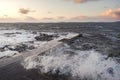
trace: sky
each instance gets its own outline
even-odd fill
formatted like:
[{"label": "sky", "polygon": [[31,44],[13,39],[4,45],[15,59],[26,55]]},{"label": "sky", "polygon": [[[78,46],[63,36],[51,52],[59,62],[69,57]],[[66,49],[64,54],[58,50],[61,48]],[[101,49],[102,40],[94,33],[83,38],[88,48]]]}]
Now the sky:
[{"label": "sky", "polygon": [[0,0],[0,22],[99,22],[120,21],[120,0]]}]

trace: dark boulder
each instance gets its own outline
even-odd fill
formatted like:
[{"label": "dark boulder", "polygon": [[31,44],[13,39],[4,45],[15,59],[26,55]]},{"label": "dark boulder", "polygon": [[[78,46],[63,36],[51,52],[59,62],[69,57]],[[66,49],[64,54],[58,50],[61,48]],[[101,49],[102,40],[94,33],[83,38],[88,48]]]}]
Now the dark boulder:
[{"label": "dark boulder", "polygon": [[40,35],[35,37],[36,40],[39,41],[48,41],[53,40],[54,35],[53,37],[53,35],[44,34],[40,34]]},{"label": "dark boulder", "polygon": [[14,47],[16,48],[9,48],[10,50],[15,51],[22,52],[27,51],[25,50],[29,47],[25,44],[21,44],[16,46]]}]

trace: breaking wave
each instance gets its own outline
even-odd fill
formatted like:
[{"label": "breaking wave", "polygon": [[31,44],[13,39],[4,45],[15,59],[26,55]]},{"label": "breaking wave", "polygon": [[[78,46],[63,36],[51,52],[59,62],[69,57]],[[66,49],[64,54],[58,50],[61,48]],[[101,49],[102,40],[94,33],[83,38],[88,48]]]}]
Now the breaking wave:
[{"label": "breaking wave", "polygon": [[100,53],[94,50],[85,51],[75,50],[71,49],[67,44],[62,44],[48,51],[43,53],[36,56],[28,57],[27,60],[26,58],[22,64],[26,69],[38,69],[42,72],[40,73],[47,73],[56,74],[56,73],[60,75],[66,75],[78,80],[84,79],[89,80],[120,80],[120,64],[114,59],[116,58],[106,58],[107,56]]}]

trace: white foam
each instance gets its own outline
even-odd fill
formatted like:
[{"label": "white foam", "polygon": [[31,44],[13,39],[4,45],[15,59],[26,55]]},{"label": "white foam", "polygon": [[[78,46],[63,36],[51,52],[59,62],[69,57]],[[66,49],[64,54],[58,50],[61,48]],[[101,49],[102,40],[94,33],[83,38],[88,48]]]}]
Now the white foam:
[{"label": "white foam", "polygon": [[[13,29],[15,30],[0,30],[0,48],[3,49],[3,53],[2,50],[0,53],[0,57],[8,56],[12,55],[11,56],[15,53],[14,52],[9,50],[9,51],[4,49],[5,46],[8,45],[12,47],[16,47],[14,46],[18,45],[22,43],[25,44],[29,46],[33,46],[37,48],[37,47],[44,46],[45,43],[47,43],[47,41],[37,41],[35,40],[35,36],[37,36],[41,34],[39,33],[44,33],[49,35],[53,35],[56,34],[61,37],[56,38],[58,39],[54,38],[53,42],[55,40],[59,40],[63,38],[66,38],[71,36],[71,38],[74,34],[75,36],[75,33],[69,33],[71,34],[65,33],[63,34],[67,34],[66,35],[62,35],[63,33],[57,34],[59,33],[56,33],[52,32],[54,33],[48,32],[38,32],[35,34],[31,33],[34,31],[24,30],[17,30]],[[30,41],[33,41],[33,43],[30,43]]]},{"label": "white foam", "polygon": [[[16,47],[15,46],[20,44],[23,43],[29,45],[27,46],[32,45],[36,47],[40,46],[41,44],[45,44],[45,41],[41,41],[43,42],[39,41],[39,42],[35,41],[34,37],[40,34],[32,34],[32,32],[31,31],[23,30],[0,30],[0,48],[2,49],[4,46],[9,45],[12,47]],[[13,56],[16,52],[19,53],[16,51],[11,51],[7,49],[4,49],[4,50],[0,52],[0,58],[2,57],[9,56]],[[29,41],[34,41],[34,43],[29,43]]]},{"label": "white foam", "polygon": [[[100,53],[93,50],[87,51],[81,51],[79,50],[75,51],[69,48],[69,46],[61,45],[55,48],[50,51],[46,52],[45,55],[38,56],[28,57],[23,64],[23,66],[27,69],[36,68],[40,69],[42,73],[52,72],[53,74],[56,73],[57,69],[58,70],[61,72],[58,74],[66,74],[64,75],[71,74],[72,76],[73,77],[79,77],[80,79],[89,78],[87,79],[98,80],[120,80],[120,64],[115,61],[114,59],[110,58],[106,60],[104,55],[100,54]],[[73,52],[74,52],[74,54],[70,53]]]},{"label": "white foam", "polygon": [[[1,47],[7,45],[11,45],[20,43],[24,42],[33,41],[35,36],[37,36],[33,34],[24,30],[1,30],[0,33],[0,45]],[[5,36],[6,33],[15,33],[15,34],[9,36],[9,38],[6,34]],[[16,34],[16,31],[17,33],[21,33],[20,34]]]},{"label": "white foam", "polygon": [[0,52],[0,58],[3,57],[10,57],[16,54],[18,54],[18,52],[17,51],[13,51],[7,50],[8,51]]}]

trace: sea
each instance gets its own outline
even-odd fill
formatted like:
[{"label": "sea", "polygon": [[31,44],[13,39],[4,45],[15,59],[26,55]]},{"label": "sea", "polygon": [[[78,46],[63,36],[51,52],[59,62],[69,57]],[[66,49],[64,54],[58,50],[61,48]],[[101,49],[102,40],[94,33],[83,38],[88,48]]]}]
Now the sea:
[{"label": "sea", "polygon": [[[5,33],[11,32],[9,33],[16,32],[14,33],[23,32],[22,36],[18,35],[16,41],[19,41],[18,42],[23,40],[23,42],[27,41],[34,40],[33,37],[37,35],[32,34],[31,35],[31,31],[35,32],[39,32],[61,34],[65,33],[69,34],[70,33],[74,33],[81,34],[81,37],[79,37],[75,39],[71,42],[65,42],[62,44],[57,46],[49,51],[44,52],[44,54],[38,55],[33,57],[29,57],[24,60],[21,64],[22,69],[10,71],[12,73],[8,73],[9,70],[13,69],[15,68],[10,68],[6,71],[2,70],[0,70],[4,75],[5,76],[0,76],[0,80],[51,80],[120,80],[120,22],[61,22],[57,23],[0,23],[0,40],[2,40],[6,41],[7,40],[2,39],[1,34],[7,32]],[[7,56],[6,52],[2,53],[1,51],[0,55],[2,54],[6,54]],[[0,42],[0,46],[2,46],[3,45],[1,41]],[[14,65],[10,65],[9,67],[16,66]],[[12,40],[13,41],[12,37],[8,38]],[[6,78],[7,75],[10,78]],[[5,69],[8,68],[7,66]],[[12,54],[12,52],[9,53]],[[41,44],[36,44],[39,45]]]}]

